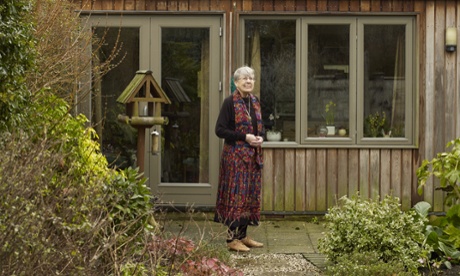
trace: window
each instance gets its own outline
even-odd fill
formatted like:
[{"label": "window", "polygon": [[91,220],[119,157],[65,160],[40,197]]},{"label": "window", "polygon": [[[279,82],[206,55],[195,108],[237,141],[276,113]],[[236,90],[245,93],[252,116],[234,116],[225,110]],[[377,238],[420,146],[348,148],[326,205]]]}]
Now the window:
[{"label": "window", "polygon": [[403,16],[393,17],[376,16],[348,17],[329,17],[306,16],[297,18],[281,19],[277,18],[267,19],[259,17],[243,18],[245,29],[244,37],[245,63],[260,71],[260,96],[264,120],[268,129],[275,126],[283,131],[283,138],[303,145],[348,146],[415,146],[415,108],[416,104],[415,79],[415,68],[414,17]]}]

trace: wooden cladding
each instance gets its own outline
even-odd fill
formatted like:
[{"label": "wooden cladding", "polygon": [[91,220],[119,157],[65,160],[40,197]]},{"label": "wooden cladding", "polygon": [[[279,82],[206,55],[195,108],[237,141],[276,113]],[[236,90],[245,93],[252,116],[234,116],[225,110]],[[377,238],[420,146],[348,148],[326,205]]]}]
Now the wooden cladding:
[{"label": "wooden cladding", "polygon": [[[140,0],[73,0],[82,10],[107,11],[158,11],[179,14],[187,12],[223,12],[226,18],[225,33],[228,41],[232,42],[232,33],[238,33],[238,15],[251,14],[286,14],[300,12],[317,14],[380,13],[384,14],[399,13],[414,13],[417,17],[416,41],[419,46],[417,60],[419,65],[417,90],[418,96],[418,119],[417,126],[418,134],[417,149],[266,149],[263,182],[263,211],[324,211],[333,204],[336,198],[346,194],[351,195],[357,190],[369,197],[379,194],[382,196],[391,192],[400,198],[405,210],[421,199],[431,202],[434,211],[444,211],[442,192],[436,190],[437,183],[436,179],[429,180],[423,196],[419,197],[416,192],[417,183],[415,173],[422,159],[432,159],[438,152],[445,151],[446,143],[460,135],[460,115],[459,72],[460,56],[456,53],[446,53],[444,49],[445,31],[446,27],[460,27],[460,1],[440,0],[359,0],[288,0],[284,1],[264,0],[188,0],[166,1]],[[233,55],[239,50],[224,44],[226,55],[224,59],[224,68],[232,68]]]},{"label": "wooden cladding", "polygon": [[396,0],[363,0],[359,1],[353,0],[286,0],[282,1],[264,0],[256,0],[252,1],[246,0],[189,0],[167,1],[145,0],[73,0],[81,6],[83,10],[114,10],[137,11],[241,11],[286,12],[292,11],[331,12],[410,12],[414,11],[414,0],[410,1]]},{"label": "wooden cladding", "polygon": [[358,191],[365,198],[383,197],[390,194],[400,198],[403,209],[409,209],[413,204],[412,200],[417,198],[416,189],[415,169],[417,169],[416,150],[408,149],[264,149],[264,161],[266,165],[263,170],[262,207],[263,211],[310,212],[324,211],[335,204],[337,199],[345,195],[352,196]]}]

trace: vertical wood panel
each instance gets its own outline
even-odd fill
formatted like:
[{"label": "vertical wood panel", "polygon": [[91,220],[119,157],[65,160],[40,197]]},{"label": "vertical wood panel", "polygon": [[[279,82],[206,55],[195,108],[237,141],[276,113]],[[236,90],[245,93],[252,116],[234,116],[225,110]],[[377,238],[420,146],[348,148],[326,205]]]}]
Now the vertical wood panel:
[{"label": "vertical wood panel", "polygon": [[306,5],[307,11],[316,11],[317,9],[317,4],[315,0],[310,0],[312,1],[306,0]]},{"label": "vertical wood panel", "polygon": [[[434,110],[434,117],[431,118],[436,122],[434,125],[434,139],[433,143],[434,149],[434,155],[438,152],[443,151],[445,147],[445,122],[444,118],[445,114],[444,110],[445,106],[445,79],[444,81],[445,69],[444,65],[445,59],[445,49],[444,51],[445,43],[445,1],[436,1],[435,6],[435,41],[440,41],[443,43],[435,43],[434,47],[435,53],[435,87]],[[435,191],[433,202],[433,209],[438,210],[443,210],[443,200],[442,193]],[[436,179],[434,183],[438,183]],[[436,186],[440,186],[435,184]]]},{"label": "vertical wood panel", "polygon": [[135,1],[136,5],[135,3],[136,6],[135,9],[140,11],[144,11],[146,8],[145,4],[145,0],[137,0]]},{"label": "vertical wood panel", "polygon": [[382,149],[380,153],[381,154],[380,159],[381,166],[380,171],[380,191],[382,199],[385,195],[387,195],[391,194],[391,186],[392,182],[391,173],[391,166],[392,162],[391,155],[391,150],[387,149]]},{"label": "vertical wood panel", "polygon": [[279,211],[284,209],[284,191],[285,193],[284,184],[284,173],[285,175],[284,164],[285,159],[284,156],[284,150],[275,150],[274,153],[274,158],[273,162],[274,170],[274,210],[275,210]]},{"label": "vertical wood panel", "polygon": [[348,153],[348,178],[349,192],[348,190],[349,195],[353,195],[360,190],[359,183],[359,151],[356,149],[350,149]]},{"label": "vertical wood panel", "polygon": [[412,161],[414,160],[413,155],[411,150],[402,150],[402,171],[403,171],[401,179],[401,197],[400,195],[401,200],[402,210],[409,210],[412,206],[412,189],[413,178],[415,178],[415,170]]},{"label": "vertical wood panel", "polygon": [[295,11],[296,9],[296,1],[294,0],[286,0],[285,3],[285,10],[288,11]]},{"label": "vertical wood panel", "polygon": [[370,197],[375,199],[378,198],[380,191],[380,150],[376,149],[371,149],[370,152],[370,166],[369,170],[370,188]]},{"label": "vertical wood panel", "polygon": [[189,10],[192,11],[199,11],[200,9],[200,2],[198,1],[191,1],[187,4],[189,5]]},{"label": "vertical wood panel", "polygon": [[370,1],[371,0],[363,0],[361,1],[360,10],[363,12],[369,12],[371,10]]},{"label": "vertical wood panel", "polygon": [[395,12],[403,12],[404,10],[403,0],[393,0],[392,7],[392,11]]},{"label": "vertical wood panel", "polygon": [[[285,1],[274,1],[274,6],[272,10],[277,11],[284,11],[285,9]],[[264,9],[265,10],[266,10],[265,6]]]},{"label": "vertical wood panel", "polygon": [[371,2],[371,11],[373,12],[377,12],[381,11],[381,5],[380,0],[370,0]]},{"label": "vertical wood panel", "polygon": [[335,205],[338,192],[337,187],[337,163],[338,165],[337,158],[337,150],[335,149],[330,149],[328,150],[327,151],[327,163],[326,161],[327,166],[325,172],[326,172],[327,190],[327,203],[328,207],[331,207]]},{"label": "vertical wood panel", "polygon": [[210,2],[214,2],[213,1],[207,0],[206,1],[202,0],[200,2],[199,0],[199,5],[198,10],[201,11],[209,11],[211,6]]},{"label": "vertical wood panel", "polygon": [[[434,24],[435,20],[435,9],[433,1],[427,1],[426,8],[426,25],[424,26],[426,31],[426,43],[424,47],[426,54],[426,72],[425,77],[426,91],[425,89],[426,100],[424,103],[425,110],[424,119],[425,126],[424,131],[421,135],[425,140],[424,146],[425,144],[424,158],[430,159],[433,157],[434,125],[434,104],[435,92],[434,83],[435,69],[434,71],[435,63],[434,53],[435,45],[435,28]],[[427,180],[424,192],[424,200],[433,205],[434,198],[433,181],[433,177]]]},{"label": "vertical wood panel", "polygon": [[102,10],[113,10],[114,6],[113,5],[113,1],[111,0],[103,0],[102,3]]},{"label": "vertical wood panel", "polygon": [[327,172],[326,165],[327,165],[326,154],[327,153],[325,149],[318,149],[316,153],[316,162],[317,166],[316,171],[316,186],[317,192],[316,207],[320,210],[326,210],[328,206],[327,197],[327,180],[326,176]]},{"label": "vertical wood panel", "polygon": [[[456,69],[457,55],[453,53],[446,53],[446,68],[445,81],[446,85],[445,92],[446,90],[445,100],[446,98],[444,112],[445,137],[445,141],[449,141],[455,139],[455,126],[457,114],[455,112],[455,101],[457,93],[456,80]],[[456,27],[456,5],[455,1],[447,1],[446,6],[446,27]]]},{"label": "vertical wood panel", "polygon": [[92,9],[95,10],[102,10],[102,1],[93,1],[87,0],[90,1],[92,4]]},{"label": "vertical wood panel", "polygon": [[339,0],[329,0],[328,3],[328,11],[339,11]]},{"label": "vertical wood panel", "polygon": [[306,5],[306,1],[308,0],[294,0],[295,2],[294,1],[295,6],[295,10],[300,11],[305,11],[307,9]]},{"label": "vertical wood panel", "polygon": [[[457,27],[457,30],[460,29],[460,2],[457,2],[456,11],[457,11],[456,22],[455,26]],[[455,98],[455,104],[456,102],[455,109],[457,114],[457,118],[459,117],[460,103],[460,95],[457,94]],[[458,67],[458,65],[456,68],[456,85],[457,85],[456,90],[457,92],[460,88],[460,71]],[[460,119],[457,119],[456,122],[455,126],[456,130],[455,135],[456,137],[460,137]],[[457,65],[459,64],[460,64],[460,55],[458,54],[456,55],[457,59]],[[460,36],[457,31],[457,38],[459,38]]]},{"label": "vertical wood panel", "polygon": [[295,211],[306,211],[306,203],[307,185],[306,174],[309,173],[306,163],[306,151],[303,149],[299,149],[295,151]]},{"label": "vertical wood panel", "polygon": [[369,181],[369,152],[370,151],[362,149],[364,150],[360,150],[359,155],[360,160],[359,161],[359,186],[360,194],[365,200],[365,198],[369,198],[370,194]]},{"label": "vertical wood panel", "polygon": [[384,12],[391,12],[392,10],[392,1],[381,0],[381,11]]},{"label": "vertical wood panel", "polygon": [[189,2],[187,1],[180,1],[178,5],[178,10],[181,11],[188,11],[189,9]]},{"label": "vertical wood panel", "polygon": [[338,154],[337,160],[338,164],[337,177],[337,193],[338,193],[337,197],[339,198],[345,195],[348,195],[348,161],[349,163],[348,156],[348,150],[346,149],[339,149],[337,154]]},{"label": "vertical wood panel", "polygon": [[125,0],[125,2],[124,9],[127,10],[135,10],[136,8],[135,2],[137,1],[134,0]]},{"label": "vertical wood panel", "polygon": [[263,177],[262,182],[262,210],[269,211],[273,210],[274,187],[273,178],[273,166],[272,166],[274,159],[273,157],[274,151],[273,149],[264,149],[264,166],[262,174]]},{"label": "vertical wood panel", "polygon": [[399,150],[392,150],[391,155],[391,186],[393,193],[394,196],[401,198],[401,186],[403,185],[407,185],[407,182],[406,184],[402,182],[402,174],[405,174],[412,173],[412,171],[404,171],[402,166],[401,163],[402,162],[401,157],[401,151]]},{"label": "vertical wood panel", "polygon": [[317,11],[321,12],[324,11],[328,11],[328,1],[326,0],[317,0]]},{"label": "vertical wood panel", "polygon": [[295,165],[296,162],[295,157],[295,149],[285,149],[285,176],[284,180],[285,186],[285,205],[284,210],[289,211],[294,211],[296,202],[295,201],[295,196],[296,192],[295,185],[296,176]]},{"label": "vertical wood panel", "polygon": [[252,3],[252,5],[251,10],[254,11],[262,11],[263,9],[263,0],[253,0]]},{"label": "vertical wood panel", "polygon": [[[166,7],[165,11],[166,10],[171,11],[178,11],[179,3],[179,2],[183,2],[181,1],[168,1]],[[164,10],[164,7],[157,6],[157,8],[159,11],[161,7],[161,10]],[[196,2],[198,3],[200,2],[198,1]],[[195,2],[197,1],[193,1]]]},{"label": "vertical wood panel", "polygon": [[360,10],[360,6],[359,1],[356,1],[350,0],[350,12],[359,12]]},{"label": "vertical wood panel", "polygon": [[317,205],[317,199],[319,196],[317,186],[317,178],[316,180],[317,175],[316,170],[317,172],[317,164],[316,151],[312,149],[308,149],[306,152],[306,168],[307,166],[306,175],[306,209],[310,211],[317,210],[321,209]]},{"label": "vertical wood panel", "polygon": [[113,0],[113,9],[116,10],[123,10],[125,5],[125,0]]}]

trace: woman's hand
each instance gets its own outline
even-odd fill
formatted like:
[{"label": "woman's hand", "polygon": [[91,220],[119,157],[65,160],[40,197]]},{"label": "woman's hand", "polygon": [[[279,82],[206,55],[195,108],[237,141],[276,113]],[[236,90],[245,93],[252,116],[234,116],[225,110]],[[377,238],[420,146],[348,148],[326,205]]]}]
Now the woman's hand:
[{"label": "woman's hand", "polygon": [[263,141],[263,137],[259,136],[256,136],[252,134],[246,134],[246,142],[250,144],[253,147],[258,147],[262,145]]}]

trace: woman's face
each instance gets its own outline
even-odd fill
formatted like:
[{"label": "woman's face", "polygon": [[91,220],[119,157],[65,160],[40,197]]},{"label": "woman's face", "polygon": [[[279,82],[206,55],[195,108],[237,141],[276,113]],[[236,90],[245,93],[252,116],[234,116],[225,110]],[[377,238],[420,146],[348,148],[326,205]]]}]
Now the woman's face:
[{"label": "woman's face", "polygon": [[242,93],[247,94],[253,91],[254,87],[254,78],[250,76],[242,76],[235,82],[236,88]]}]

